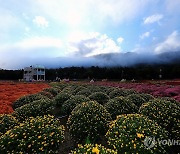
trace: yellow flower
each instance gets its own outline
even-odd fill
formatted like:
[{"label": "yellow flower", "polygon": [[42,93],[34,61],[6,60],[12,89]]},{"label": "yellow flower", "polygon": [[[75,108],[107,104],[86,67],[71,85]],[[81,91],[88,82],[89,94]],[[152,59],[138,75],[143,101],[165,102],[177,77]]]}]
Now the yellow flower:
[{"label": "yellow flower", "polygon": [[30,146],[32,145],[28,145],[28,148],[32,147]]},{"label": "yellow flower", "polygon": [[38,136],[38,139],[42,138],[40,137],[42,136]]},{"label": "yellow flower", "polygon": [[49,135],[51,136],[55,133],[53,132]]},{"label": "yellow flower", "polygon": [[92,152],[98,154],[99,154],[99,151],[97,147],[96,147],[92,149]]},{"label": "yellow flower", "polygon": [[137,137],[140,138],[144,137],[144,135],[139,133],[137,133]]},{"label": "yellow flower", "polygon": [[136,149],[136,144],[134,144],[134,149]]}]

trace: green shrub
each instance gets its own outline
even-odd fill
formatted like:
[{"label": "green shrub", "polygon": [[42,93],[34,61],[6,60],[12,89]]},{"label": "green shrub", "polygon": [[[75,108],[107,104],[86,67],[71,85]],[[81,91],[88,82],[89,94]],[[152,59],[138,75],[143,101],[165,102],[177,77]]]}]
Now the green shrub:
[{"label": "green shrub", "polygon": [[141,97],[146,101],[144,102],[149,102],[147,101],[151,100],[155,98],[151,95],[149,94],[145,94],[143,93],[138,95]]},{"label": "green shrub", "polygon": [[109,99],[110,99],[108,95],[102,92],[96,92],[94,93],[89,96],[90,100],[96,101],[101,104],[103,104],[107,103]]},{"label": "green shrub", "polygon": [[104,89],[104,92],[108,95],[113,91],[118,89],[114,87],[106,87],[106,89]]},{"label": "green shrub", "polygon": [[84,88],[78,92],[77,95],[83,95],[87,97],[91,95],[90,89],[89,91],[87,88]]},{"label": "green shrub", "polygon": [[168,139],[167,136],[167,131],[161,127],[157,125],[154,121],[150,120],[146,117],[142,115],[136,114],[129,114],[125,115],[121,115],[117,117],[117,119],[112,122],[106,136],[108,140],[108,144],[116,149],[117,149],[118,153],[140,153],[144,154],[151,153],[166,153],[167,147],[164,145],[159,144],[155,144],[154,147],[148,149],[144,144],[148,137],[155,137],[156,141],[159,139],[161,140],[164,139]]},{"label": "green shrub", "polygon": [[54,101],[57,107],[61,107],[63,103],[69,99],[72,95],[68,93],[64,93],[62,92],[58,94],[54,99]]},{"label": "green shrub", "polygon": [[126,96],[137,93],[133,90],[122,89],[124,88],[121,89],[116,89],[109,93],[109,97],[112,98],[122,96]]},{"label": "green shrub", "polygon": [[83,90],[84,90],[88,89],[83,86],[78,86],[74,89],[73,94],[75,95],[79,92]]},{"label": "green shrub", "polygon": [[71,96],[71,98],[66,101],[62,104],[62,106],[61,110],[62,114],[66,115],[70,115],[72,111],[76,106],[76,105],[81,103],[84,102],[90,101],[90,99],[82,95],[74,95],[76,96]]},{"label": "green shrub", "polygon": [[24,123],[20,123],[17,127],[16,125],[13,129],[7,131],[4,135],[0,137],[0,153],[51,153],[56,153],[64,139],[64,126],[60,125],[59,121],[55,120],[53,116],[47,115],[47,116],[32,118],[27,119]]},{"label": "green shrub", "polygon": [[74,86],[68,86],[64,88],[61,92],[62,93],[74,94],[73,93],[73,92],[75,88]]},{"label": "green shrub", "polygon": [[79,147],[74,150],[70,152],[73,154],[86,154],[84,153],[91,154],[100,154],[98,153],[102,154],[100,153],[105,154],[116,154],[118,153],[114,150],[105,148],[104,146],[96,144],[95,145],[93,144],[86,144],[83,146],[84,145],[79,145],[77,146]]},{"label": "green shrub", "polygon": [[92,86],[87,86],[87,88],[92,92],[90,93],[101,92],[101,90],[99,86],[94,86],[90,85]]},{"label": "green shrub", "polygon": [[54,109],[54,105],[53,102],[48,99],[41,99],[25,105],[18,108],[17,107],[13,114],[18,119],[22,121],[23,120],[24,120],[29,117],[33,117],[40,116],[52,113],[53,109]]},{"label": "green shrub", "polygon": [[37,94],[39,94],[45,96],[50,99],[53,99],[54,96],[49,92],[45,91],[42,91]]},{"label": "green shrub", "polygon": [[105,105],[106,106],[104,106],[111,115],[113,119],[116,119],[116,116],[119,115],[124,114],[137,113],[138,110],[135,104],[127,101],[126,98],[121,96],[122,97],[117,97],[108,101]]},{"label": "green shrub", "polygon": [[108,128],[109,123],[111,119],[111,117],[110,115],[104,107],[98,103],[94,101],[88,101],[90,102],[85,102],[80,104],[75,107],[73,111],[72,111],[67,123],[68,128],[72,136],[76,141],[81,142],[85,141],[88,137],[90,140],[91,141],[95,141],[99,139],[102,134],[103,136],[106,132]]},{"label": "green shrub", "polygon": [[15,117],[9,114],[0,114],[0,136],[6,132],[8,130],[12,128],[18,124],[18,122]]},{"label": "green shrub", "polygon": [[171,101],[169,102],[173,103],[177,105],[180,105],[180,102],[179,102],[173,98],[169,97],[160,97],[162,98],[158,98],[166,101]]},{"label": "green shrub", "polygon": [[12,105],[13,109],[19,108],[20,107],[24,105],[32,102],[36,100],[39,100],[43,98],[47,98],[45,96],[38,94],[32,94],[30,95],[24,96],[20,98],[14,102],[13,103]]},{"label": "green shrub", "polygon": [[129,95],[126,97],[129,102],[129,103],[133,103],[138,107],[140,107],[143,103],[147,102],[138,94],[131,94],[133,95]]},{"label": "green shrub", "polygon": [[55,88],[49,88],[42,90],[50,93],[55,97],[59,92],[59,90]]},{"label": "green shrub", "polygon": [[180,117],[180,106],[175,103],[169,102],[171,101],[166,101],[162,99],[155,99],[148,102],[149,103],[144,103],[141,107],[139,112],[144,115],[148,116],[148,118],[154,120],[160,125],[166,129],[170,134],[172,139],[180,139]]}]

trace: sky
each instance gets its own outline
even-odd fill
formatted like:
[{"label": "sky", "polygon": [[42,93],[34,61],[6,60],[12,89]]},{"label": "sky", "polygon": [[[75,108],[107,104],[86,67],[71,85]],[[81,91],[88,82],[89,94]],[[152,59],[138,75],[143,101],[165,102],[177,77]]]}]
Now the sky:
[{"label": "sky", "polygon": [[120,65],[127,65],[142,61],[160,60],[157,56],[163,53],[180,52],[180,0],[17,0],[0,0],[0,68],[7,69],[19,69],[31,65],[40,64],[49,67],[84,66],[96,65],[101,66],[111,65],[115,64]]}]

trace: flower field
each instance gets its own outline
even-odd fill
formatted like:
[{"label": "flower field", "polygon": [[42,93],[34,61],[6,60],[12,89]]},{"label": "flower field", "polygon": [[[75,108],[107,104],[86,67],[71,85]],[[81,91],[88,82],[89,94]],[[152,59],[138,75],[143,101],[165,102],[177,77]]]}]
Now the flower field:
[{"label": "flower field", "polygon": [[[10,88],[4,96],[8,97],[6,105],[11,107],[11,111],[4,109],[4,113],[10,114],[0,114],[0,153],[53,153],[66,154],[70,153],[77,154],[110,154],[133,153],[179,153],[179,147],[172,144],[161,144],[153,142],[150,146],[148,138],[153,136],[156,141],[167,140],[180,140],[180,102],[178,101],[179,91],[179,85],[167,85],[143,83],[122,83],[100,82],[90,83],[55,83],[41,84],[5,83],[1,85],[3,94],[6,92],[6,88]],[[15,86],[17,89],[10,93]],[[1,96],[0,100],[4,101],[3,96]]]},{"label": "flower field", "polygon": [[96,85],[109,86],[120,88],[131,89],[133,89],[138,92],[143,93],[147,93],[152,95],[156,97],[171,97],[178,101],[180,101],[180,82],[179,80],[177,81],[170,81],[159,83],[128,83],[106,82],[97,82],[95,83]]},{"label": "flower field", "polygon": [[42,91],[44,89],[50,87],[46,84],[37,84],[25,83],[27,84],[22,83],[4,82],[0,82],[0,114],[6,113],[11,113],[13,112],[12,103],[13,102],[19,98],[25,95],[32,94]]}]

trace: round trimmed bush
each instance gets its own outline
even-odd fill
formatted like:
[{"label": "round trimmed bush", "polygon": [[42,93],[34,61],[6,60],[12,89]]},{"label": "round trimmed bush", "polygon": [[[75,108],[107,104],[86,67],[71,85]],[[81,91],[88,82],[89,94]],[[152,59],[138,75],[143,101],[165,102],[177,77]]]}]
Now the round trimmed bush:
[{"label": "round trimmed bush", "polygon": [[17,127],[16,125],[13,129],[7,131],[4,135],[0,137],[0,153],[57,153],[59,147],[64,140],[64,126],[60,124],[58,120],[55,120],[53,116],[47,115],[47,116],[32,118],[27,119],[24,123],[20,123]]},{"label": "round trimmed bush", "polygon": [[129,95],[128,94],[127,99],[130,103],[134,103],[137,107],[139,107],[144,103],[146,102],[145,99],[144,99],[138,94],[131,94],[133,95]]},{"label": "round trimmed bush", "polygon": [[151,153],[166,153],[166,151],[168,147],[166,147],[167,145],[156,144],[151,148],[146,147],[145,141],[150,137],[155,137],[156,140],[168,139],[167,134],[168,132],[156,123],[154,121],[150,120],[145,116],[137,114],[128,114],[126,115],[121,115],[117,117],[117,119],[112,122],[108,131],[106,135],[110,147],[117,149],[118,153],[146,153],[144,154]]},{"label": "round trimmed bush", "polygon": [[90,100],[96,101],[101,104],[103,104],[107,103],[109,99],[110,99],[108,95],[102,92],[96,92],[94,93],[89,96]]},{"label": "round trimmed bush", "polygon": [[59,92],[59,90],[55,88],[49,88],[42,90],[50,93],[55,97]]},{"label": "round trimmed bush", "polygon": [[40,99],[42,100],[38,100],[33,102],[20,107],[15,110],[13,114],[18,119],[21,121],[27,119],[25,118],[31,117],[42,116],[47,114],[51,114],[54,108],[54,106],[53,102],[48,99]]},{"label": "round trimmed bush", "polygon": [[17,119],[13,116],[9,114],[0,114],[0,136],[6,132],[8,130],[12,128],[18,124],[18,123]]},{"label": "round trimmed bush", "polygon": [[83,90],[84,90],[88,89],[83,86],[78,86],[74,89],[73,94],[75,95],[79,92]]},{"label": "round trimmed bush", "polygon": [[122,89],[124,88],[120,89],[116,89],[109,93],[109,97],[112,98],[118,97],[121,96],[127,96],[135,93],[135,91],[133,90]]},{"label": "round trimmed bush", "polygon": [[90,93],[100,92],[101,90],[99,86],[88,86],[85,88],[87,88],[92,92]]},{"label": "round trimmed bush", "polygon": [[76,105],[81,103],[84,102],[90,101],[90,99],[89,98],[82,95],[74,95],[76,96],[71,96],[71,98],[66,101],[62,104],[61,110],[62,114],[66,115],[70,115],[72,111],[76,106]]},{"label": "round trimmed bush", "polygon": [[63,92],[59,93],[55,98],[54,101],[57,107],[61,107],[63,103],[69,99],[72,95],[68,93],[64,93]]},{"label": "round trimmed bush", "polygon": [[45,91],[42,91],[37,94],[39,94],[45,96],[50,99],[53,99],[54,96],[49,92]]},{"label": "round trimmed bush", "polygon": [[65,93],[72,94],[74,90],[74,87],[70,86],[68,86],[64,88],[61,92],[61,93]]},{"label": "round trimmed bush", "polygon": [[79,95],[83,95],[87,97],[91,95],[90,89],[89,91],[87,88],[85,88],[81,90],[76,94]]},{"label": "round trimmed bush", "polygon": [[143,98],[145,101],[145,102],[149,102],[147,101],[154,99],[154,97],[152,95],[143,93],[138,95]]},{"label": "round trimmed bush", "polygon": [[122,97],[117,97],[108,101],[105,105],[106,106],[104,106],[111,115],[113,119],[116,119],[116,116],[119,115],[124,114],[137,113],[138,110],[136,105],[133,103],[127,101],[126,98],[121,96]]},{"label": "round trimmed bush", "polygon": [[113,91],[118,89],[114,87],[106,87],[106,89],[104,89],[104,92],[108,95]]},{"label": "round trimmed bush", "polygon": [[105,134],[108,128],[109,123],[111,119],[111,117],[110,115],[104,107],[100,104],[94,101],[90,101],[88,102],[84,102],[76,106],[73,111],[72,111],[70,116],[68,119],[67,125],[71,135],[76,141],[81,142],[85,141],[88,138],[93,142],[99,139],[100,139],[101,136]]},{"label": "round trimmed bush", "polygon": [[141,107],[139,111],[141,114],[145,115],[150,119],[154,120],[160,125],[164,128],[170,133],[170,137],[173,139],[180,139],[180,106],[175,103],[169,102],[171,101],[166,101],[162,99],[155,99],[148,102],[149,103],[144,103]]},{"label": "round trimmed bush", "polygon": [[180,105],[180,102],[176,101],[174,98],[168,97],[160,97],[162,98],[158,98],[166,101],[169,101],[178,105]]},{"label": "round trimmed bush", "polygon": [[43,98],[48,98],[44,96],[39,94],[32,94],[30,95],[24,96],[20,98],[14,102],[13,102],[12,106],[14,110],[17,108],[29,103],[33,102],[34,101],[39,100]]},{"label": "round trimmed bush", "polygon": [[117,151],[110,149],[108,149],[101,145],[95,144],[96,145],[92,144],[85,144],[84,146],[79,144],[78,143],[78,148],[74,149],[76,150],[71,151],[72,154],[86,154],[84,153],[91,154],[100,154],[98,153],[102,154],[100,153],[105,154],[117,154]]}]

